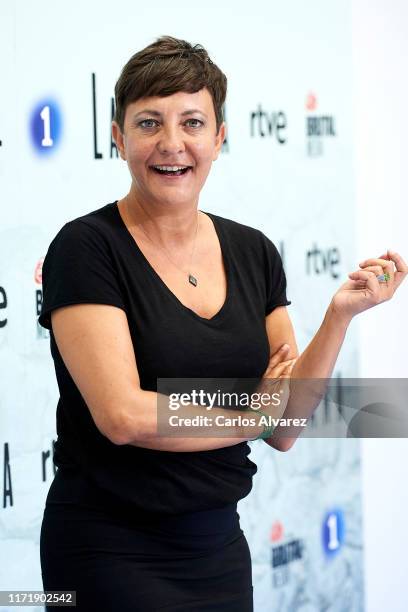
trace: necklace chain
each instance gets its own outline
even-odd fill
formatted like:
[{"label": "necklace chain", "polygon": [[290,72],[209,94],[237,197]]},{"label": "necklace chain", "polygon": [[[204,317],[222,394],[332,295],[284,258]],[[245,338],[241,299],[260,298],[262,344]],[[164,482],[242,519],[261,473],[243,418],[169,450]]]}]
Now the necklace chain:
[{"label": "necklace chain", "polygon": [[[139,226],[150,242],[156,247],[158,246],[165,254],[168,260],[179,270],[186,274],[186,272],[176,264],[174,262],[169,256],[167,250],[163,246],[155,244],[141,224]],[[193,248],[190,259],[189,265],[190,269],[195,249],[197,236],[198,232],[199,219],[198,210],[197,212],[197,221],[195,234]],[[196,287],[198,283],[198,278],[190,272],[187,273],[189,283]],[[147,216],[153,221],[152,216],[143,209]],[[129,216],[129,208],[127,200],[126,202],[127,210]]]}]

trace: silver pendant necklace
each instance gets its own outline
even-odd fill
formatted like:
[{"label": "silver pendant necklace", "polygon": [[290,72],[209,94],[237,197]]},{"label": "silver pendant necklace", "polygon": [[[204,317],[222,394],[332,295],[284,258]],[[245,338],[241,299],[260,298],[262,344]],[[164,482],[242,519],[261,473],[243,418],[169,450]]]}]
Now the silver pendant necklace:
[{"label": "silver pendant necklace", "polygon": [[[140,223],[139,226],[148,239],[155,247],[159,246],[165,254],[168,260],[179,270],[186,274],[185,270],[182,270],[179,266],[175,264],[169,256],[166,249],[160,245],[156,245],[147,233]],[[193,256],[195,249],[197,236],[198,232],[199,216],[197,210],[197,222],[192,253],[190,258],[190,262],[189,266],[191,270],[191,264]],[[188,282],[196,288],[198,284],[198,278],[190,272],[187,273]],[[147,216],[152,220],[152,216],[143,209]],[[130,217],[129,213],[128,202],[126,202],[128,214]]]}]

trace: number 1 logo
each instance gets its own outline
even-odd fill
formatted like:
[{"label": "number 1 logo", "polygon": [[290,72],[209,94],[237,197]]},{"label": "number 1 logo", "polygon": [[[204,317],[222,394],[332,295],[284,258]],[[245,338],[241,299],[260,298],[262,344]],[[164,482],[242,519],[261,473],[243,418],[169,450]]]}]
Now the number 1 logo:
[{"label": "number 1 logo", "polygon": [[55,151],[60,142],[62,129],[62,123],[61,112],[57,103],[51,100],[43,100],[37,104],[32,113],[30,125],[32,142],[36,151],[41,154],[49,154]]},{"label": "number 1 logo", "polygon": [[334,509],[326,513],[322,527],[322,540],[323,546],[326,556],[330,557],[338,553],[344,543],[345,533],[345,525],[344,514],[341,509]]}]

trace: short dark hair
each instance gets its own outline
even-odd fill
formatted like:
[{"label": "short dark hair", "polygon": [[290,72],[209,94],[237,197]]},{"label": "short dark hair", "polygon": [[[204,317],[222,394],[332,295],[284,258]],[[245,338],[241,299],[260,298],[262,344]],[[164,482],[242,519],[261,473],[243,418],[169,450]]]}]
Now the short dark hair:
[{"label": "short dark hair", "polygon": [[126,108],[131,103],[143,98],[154,96],[168,96],[180,91],[194,93],[206,87],[211,95],[215,112],[217,134],[223,121],[223,105],[225,101],[227,89],[227,77],[210,58],[205,48],[200,43],[193,46],[187,41],[169,36],[161,36],[156,41],[134,54],[125,65],[115,86],[115,114],[114,119],[123,133]]}]

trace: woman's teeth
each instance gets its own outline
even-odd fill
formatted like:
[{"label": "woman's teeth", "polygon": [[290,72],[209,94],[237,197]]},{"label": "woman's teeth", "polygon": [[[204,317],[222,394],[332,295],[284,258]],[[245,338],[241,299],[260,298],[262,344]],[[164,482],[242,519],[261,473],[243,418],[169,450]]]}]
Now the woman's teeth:
[{"label": "woman's teeth", "polygon": [[154,165],[156,166],[152,166],[154,170],[162,174],[170,174],[179,175],[184,174],[191,168],[188,166],[162,166]]}]

